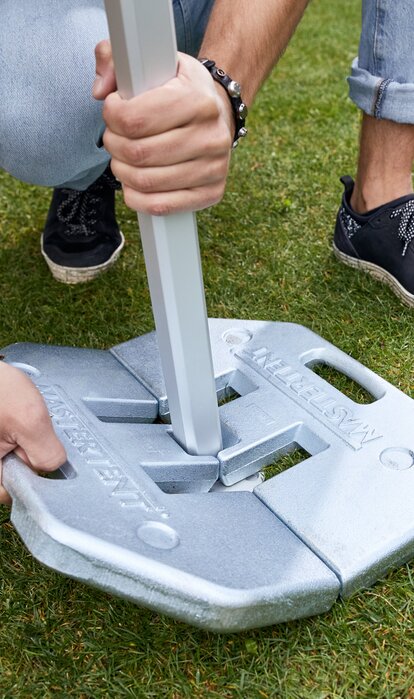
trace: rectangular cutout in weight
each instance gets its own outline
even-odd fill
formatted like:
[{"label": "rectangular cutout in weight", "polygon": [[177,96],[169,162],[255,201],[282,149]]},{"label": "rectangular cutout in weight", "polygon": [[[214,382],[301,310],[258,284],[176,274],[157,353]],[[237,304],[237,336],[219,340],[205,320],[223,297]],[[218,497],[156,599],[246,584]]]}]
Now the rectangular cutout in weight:
[{"label": "rectangular cutout in weight", "polygon": [[[222,448],[221,434],[214,379],[196,221],[193,212],[162,217],[155,217],[142,214],[138,216],[158,341],[174,436],[188,453],[216,455]],[[171,1],[165,0],[105,0],[118,87],[121,96],[127,99],[162,84],[175,76],[177,64],[176,43]]]}]

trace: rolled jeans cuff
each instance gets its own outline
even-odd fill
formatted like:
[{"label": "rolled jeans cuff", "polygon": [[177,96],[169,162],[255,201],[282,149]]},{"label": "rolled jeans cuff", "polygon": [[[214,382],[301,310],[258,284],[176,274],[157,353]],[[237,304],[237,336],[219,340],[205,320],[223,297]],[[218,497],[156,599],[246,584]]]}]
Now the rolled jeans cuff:
[{"label": "rolled jeans cuff", "polygon": [[350,99],[365,113],[378,119],[384,119],[396,122],[410,124],[414,123],[414,83],[401,83],[389,78],[385,78],[373,75],[368,71],[359,67],[358,58],[354,58],[351,74],[348,78]]}]

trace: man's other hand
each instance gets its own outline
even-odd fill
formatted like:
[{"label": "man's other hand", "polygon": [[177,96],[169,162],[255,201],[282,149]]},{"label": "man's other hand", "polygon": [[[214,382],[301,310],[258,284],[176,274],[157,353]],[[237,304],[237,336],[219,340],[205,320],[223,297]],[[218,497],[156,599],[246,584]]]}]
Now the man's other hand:
[{"label": "man's other hand", "polygon": [[65,462],[66,458],[65,450],[55,434],[44,400],[32,382],[22,371],[0,361],[0,504],[10,504],[11,500],[2,483],[2,473],[1,460],[6,454],[13,452],[35,471],[48,472],[55,470]]}]

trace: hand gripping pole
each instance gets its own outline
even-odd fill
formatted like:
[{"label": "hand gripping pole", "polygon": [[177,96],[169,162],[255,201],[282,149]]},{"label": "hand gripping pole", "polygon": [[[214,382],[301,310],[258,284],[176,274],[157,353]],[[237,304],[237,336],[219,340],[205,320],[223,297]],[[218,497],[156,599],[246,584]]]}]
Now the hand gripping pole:
[{"label": "hand gripping pole", "polygon": [[[194,213],[181,213],[160,218],[138,213],[139,223],[160,353],[174,437],[189,454],[215,455],[222,449],[221,434],[213,370],[196,221]],[[126,99],[163,84],[175,76],[177,69],[177,55],[171,0],[105,0],[119,94]]]}]

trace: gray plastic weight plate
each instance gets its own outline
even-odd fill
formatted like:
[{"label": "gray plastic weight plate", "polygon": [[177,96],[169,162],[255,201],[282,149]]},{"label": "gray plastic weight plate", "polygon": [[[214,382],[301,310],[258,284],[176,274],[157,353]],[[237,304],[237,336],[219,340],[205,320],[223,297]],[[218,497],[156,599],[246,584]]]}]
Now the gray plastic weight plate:
[{"label": "gray plastic weight plate", "polygon": [[[234,320],[210,320],[209,325],[218,397],[234,393],[239,397],[219,407],[224,446],[216,457],[189,456],[175,440],[170,426],[160,421],[169,417],[155,333],[126,342],[107,352],[26,344],[13,345],[3,350],[7,361],[23,368],[44,394],[58,434],[67,448],[68,461],[55,479],[38,477],[12,455],[5,460],[5,483],[13,498],[12,520],[27,546],[39,560],[64,573],[196,625],[217,630],[240,630],[311,615],[328,610],[339,594],[346,595],[377,580],[385,572],[414,555],[414,401],[308,329],[293,324]],[[229,486],[253,474],[298,445],[311,456],[249,492],[210,490],[218,480]],[[371,404],[358,405],[316,374],[311,367],[323,363],[334,367],[366,388],[374,398]]]}]

